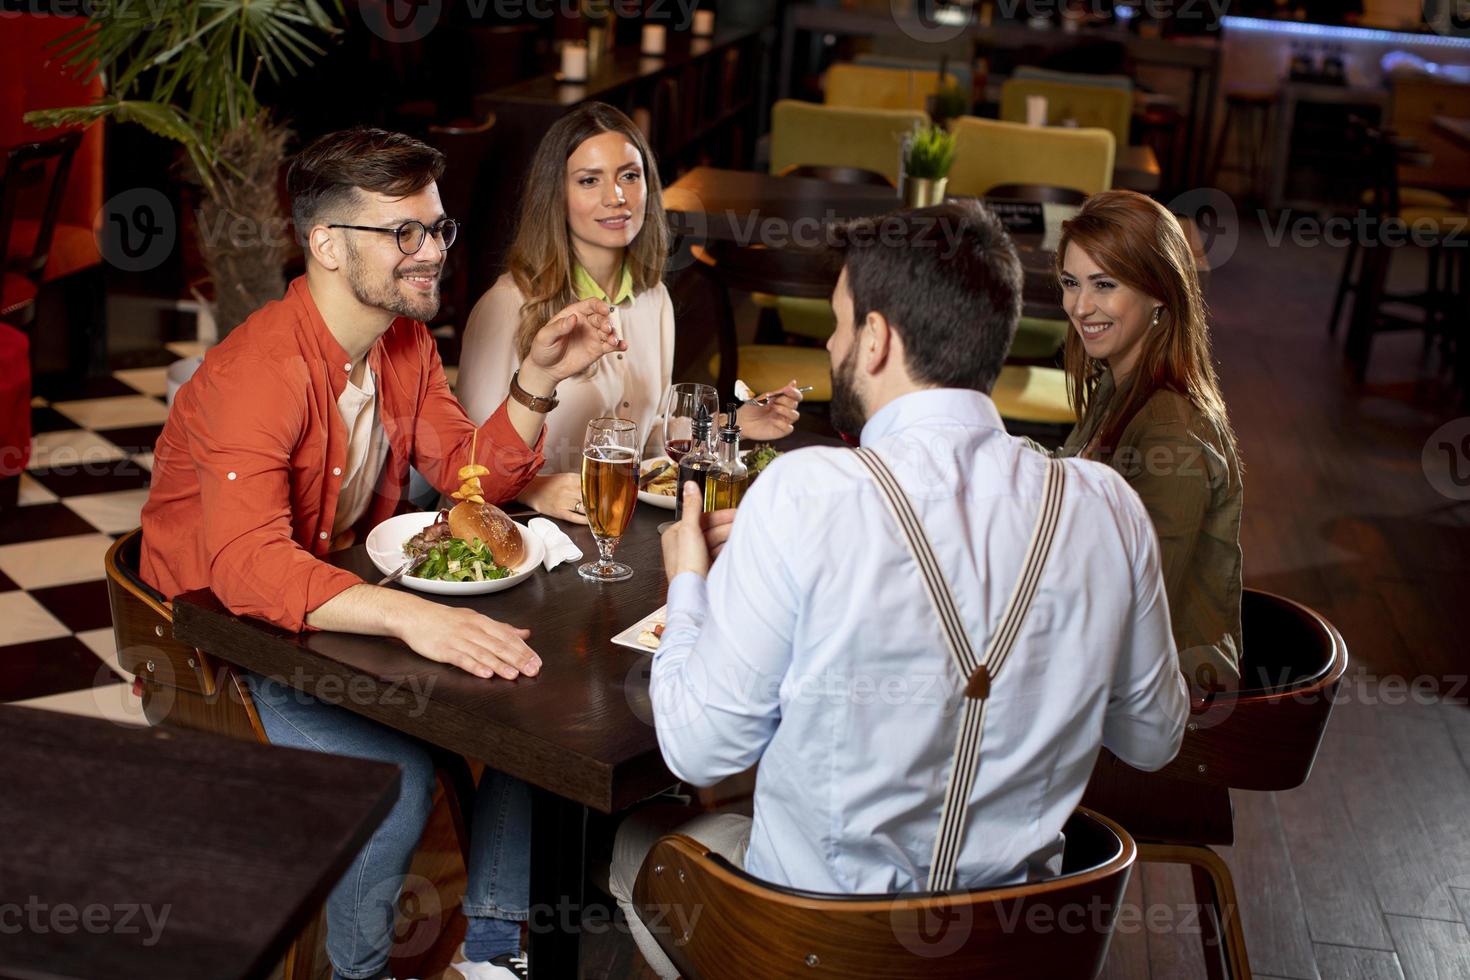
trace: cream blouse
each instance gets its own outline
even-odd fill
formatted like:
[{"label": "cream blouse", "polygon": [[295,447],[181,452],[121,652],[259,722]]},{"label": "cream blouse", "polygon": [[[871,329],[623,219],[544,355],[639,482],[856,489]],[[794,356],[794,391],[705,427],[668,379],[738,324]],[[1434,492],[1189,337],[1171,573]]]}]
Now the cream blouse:
[{"label": "cream blouse", "polygon": [[[562,382],[557,389],[558,407],[547,416],[543,474],[579,471],[586,426],[595,417],[616,416],[637,422],[640,445],[658,453],[660,402],[671,381],[675,335],[672,301],[663,283],[634,296],[629,288],[619,290],[618,312],[627,351],[607,355],[588,373]],[[470,314],[463,341],[456,392],[469,417],[480,425],[506,399],[511,377],[521,362],[515,348],[515,335],[524,301],[510,274],[504,274],[479,300]],[[608,299],[586,276],[578,278],[580,298]]]}]

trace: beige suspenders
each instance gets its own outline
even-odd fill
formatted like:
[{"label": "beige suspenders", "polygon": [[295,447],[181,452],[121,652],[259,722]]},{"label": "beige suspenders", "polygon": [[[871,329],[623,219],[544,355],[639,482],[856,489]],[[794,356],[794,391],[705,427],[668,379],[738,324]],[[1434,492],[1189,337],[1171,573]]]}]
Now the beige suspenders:
[{"label": "beige suspenders", "polygon": [[976,656],[941,569],[920,522],[901,486],[881,458],[868,449],[857,449],[856,454],[869,469],[900,529],[919,568],[959,674],[967,679],[962,718],[931,865],[928,890],[938,891],[952,888],[964,829],[966,812],[977,769],[987,701],[992,679],[999,673],[1014,644],[1033,599],[1056,532],[1064,491],[1065,471],[1060,460],[1049,460],[1041,507],[1022,568],[1003,615],[983,657]]}]

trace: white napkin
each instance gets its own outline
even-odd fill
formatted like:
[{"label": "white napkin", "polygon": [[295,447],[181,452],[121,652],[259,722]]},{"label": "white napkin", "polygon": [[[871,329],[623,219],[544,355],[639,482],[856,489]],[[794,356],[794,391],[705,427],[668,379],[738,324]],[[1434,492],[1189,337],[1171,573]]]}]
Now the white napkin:
[{"label": "white napkin", "polygon": [[562,562],[578,560],[583,557],[583,553],[568,536],[551,520],[544,518],[535,518],[528,521],[527,528],[539,537],[544,546],[545,556],[543,564],[546,571],[550,571]]}]

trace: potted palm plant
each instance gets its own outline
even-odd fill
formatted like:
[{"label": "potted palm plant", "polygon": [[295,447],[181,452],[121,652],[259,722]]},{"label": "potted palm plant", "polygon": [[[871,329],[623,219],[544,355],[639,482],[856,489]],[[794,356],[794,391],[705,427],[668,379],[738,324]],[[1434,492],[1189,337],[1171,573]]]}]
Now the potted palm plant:
[{"label": "potted palm plant", "polygon": [[947,178],[954,160],[955,137],[936,124],[926,127],[917,125],[905,145],[903,194],[906,207],[924,207],[940,203],[944,200]]},{"label": "potted palm plant", "polygon": [[91,105],[32,112],[25,118],[35,126],[84,125],[105,117],[142,126],[153,134],[179,143],[188,159],[190,177],[200,186],[201,204],[196,233],[214,289],[214,317],[222,335],[258,308],[285,293],[284,266],[290,243],[289,227],[278,197],[277,182],[290,132],[258,99],[255,85],[264,76],[281,82],[325,53],[320,41],[340,32],[341,0],[157,0],[151,4],[97,4],[85,23],[56,42],[67,64],[88,79],[101,74],[109,85],[103,97]]}]

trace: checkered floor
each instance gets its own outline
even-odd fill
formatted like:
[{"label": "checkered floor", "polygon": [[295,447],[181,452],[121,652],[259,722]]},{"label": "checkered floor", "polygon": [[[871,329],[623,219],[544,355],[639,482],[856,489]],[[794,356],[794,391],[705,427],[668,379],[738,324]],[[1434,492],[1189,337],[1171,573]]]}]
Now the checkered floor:
[{"label": "checkered floor", "polygon": [[[137,701],[117,665],[103,566],[104,554],[115,538],[137,526],[147,493],[154,445],[166,419],[166,366],[120,370],[108,377],[88,379],[49,399],[35,397],[32,404],[33,444],[29,469],[20,479],[19,506],[0,512],[0,700],[141,722]],[[169,344],[170,358],[198,354],[197,344]]]}]

